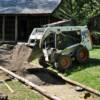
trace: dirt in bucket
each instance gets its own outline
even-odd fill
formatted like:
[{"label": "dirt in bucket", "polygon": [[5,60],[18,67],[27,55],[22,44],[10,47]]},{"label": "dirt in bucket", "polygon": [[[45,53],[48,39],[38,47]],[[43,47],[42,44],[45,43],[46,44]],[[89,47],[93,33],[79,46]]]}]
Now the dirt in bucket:
[{"label": "dirt in bucket", "polygon": [[12,60],[12,65],[16,71],[21,71],[24,67],[24,63],[28,63],[28,59],[30,58],[32,51],[33,50],[29,47],[28,47],[24,44],[20,44],[16,45],[12,52],[11,58]]},{"label": "dirt in bucket", "polygon": [[23,69],[23,67],[24,63],[28,63],[28,60],[32,52],[32,49],[31,48],[26,46],[25,43],[21,43],[16,45],[15,45],[13,49],[7,50],[8,49],[3,49],[3,46],[0,50],[0,65],[1,65],[12,71],[18,71],[18,72]]}]

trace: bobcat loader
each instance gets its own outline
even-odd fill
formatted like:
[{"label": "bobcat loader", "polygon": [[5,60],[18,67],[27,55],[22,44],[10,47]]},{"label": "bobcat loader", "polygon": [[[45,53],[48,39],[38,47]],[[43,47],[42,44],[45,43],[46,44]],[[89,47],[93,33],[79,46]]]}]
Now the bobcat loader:
[{"label": "bobcat loader", "polygon": [[76,61],[80,63],[86,63],[88,61],[89,57],[89,50],[92,49],[92,45],[91,36],[89,31],[87,27],[85,26],[58,26],[53,24],[53,26],[48,26],[41,28],[35,28],[32,32],[29,38],[28,43],[28,44],[34,48],[37,44],[42,51],[43,51],[43,55],[39,58],[39,62],[42,66],[46,67],[51,64],[51,65],[55,66],[53,67],[59,70],[59,71],[63,71],[71,67],[73,63],[73,61]]}]

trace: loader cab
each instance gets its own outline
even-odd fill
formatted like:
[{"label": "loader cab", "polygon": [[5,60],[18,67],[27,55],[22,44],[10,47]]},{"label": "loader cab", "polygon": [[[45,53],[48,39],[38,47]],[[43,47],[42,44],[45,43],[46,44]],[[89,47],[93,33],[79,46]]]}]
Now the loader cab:
[{"label": "loader cab", "polygon": [[92,47],[90,36],[88,29],[84,26],[75,26],[67,27],[69,26],[66,26],[62,27],[48,27],[45,32],[45,34],[43,34],[43,36],[40,42],[40,46],[43,52],[43,56],[41,56],[41,58],[39,60],[40,65],[45,65],[45,63],[47,64],[51,64],[60,71],[63,71],[67,69],[72,66],[72,62],[76,60],[76,61],[80,63],[84,63],[88,61],[89,55],[89,50],[93,48]]},{"label": "loader cab", "polygon": [[43,46],[43,48],[49,48],[47,49],[51,48],[55,48],[59,50],[62,50],[70,46],[81,42],[81,36],[80,31],[65,31],[67,32],[64,31],[58,34],[52,33],[45,39]]}]

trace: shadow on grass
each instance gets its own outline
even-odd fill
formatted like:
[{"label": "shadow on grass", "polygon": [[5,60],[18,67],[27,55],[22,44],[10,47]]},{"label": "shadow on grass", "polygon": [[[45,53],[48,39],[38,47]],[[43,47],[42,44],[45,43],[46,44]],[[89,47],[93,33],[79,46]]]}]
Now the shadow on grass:
[{"label": "shadow on grass", "polygon": [[88,62],[83,64],[77,64],[79,63],[76,64],[75,62],[74,66],[73,66],[65,72],[67,76],[68,75],[69,75],[75,72],[83,70],[87,68],[98,67],[99,64],[100,66],[100,59],[96,59],[92,58],[91,59],[90,58]]}]

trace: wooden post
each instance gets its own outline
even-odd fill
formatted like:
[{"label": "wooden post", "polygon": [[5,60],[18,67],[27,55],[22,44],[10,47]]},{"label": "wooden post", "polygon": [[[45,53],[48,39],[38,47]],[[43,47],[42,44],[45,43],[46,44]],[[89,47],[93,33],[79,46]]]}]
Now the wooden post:
[{"label": "wooden post", "polygon": [[34,91],[35,90],[46,97],[51,100],[61,100],[61,99],[55,96],[48,93],[37,85],[22,77],[6,69],[1,66],[0,65],[0,70],[2,70],[7,73],[19,80],[22,80],[20,81],[24,82],[30,86],[33,87]]},{"label": "wooden post", "polygon": [[18,16],[15,16],[15,42],[17,42],[18,36]]},{"label": "wooden post", "polygon": [[4,43],[5,39],[5,16],[3,16],[2,29],[2,40]]}]

